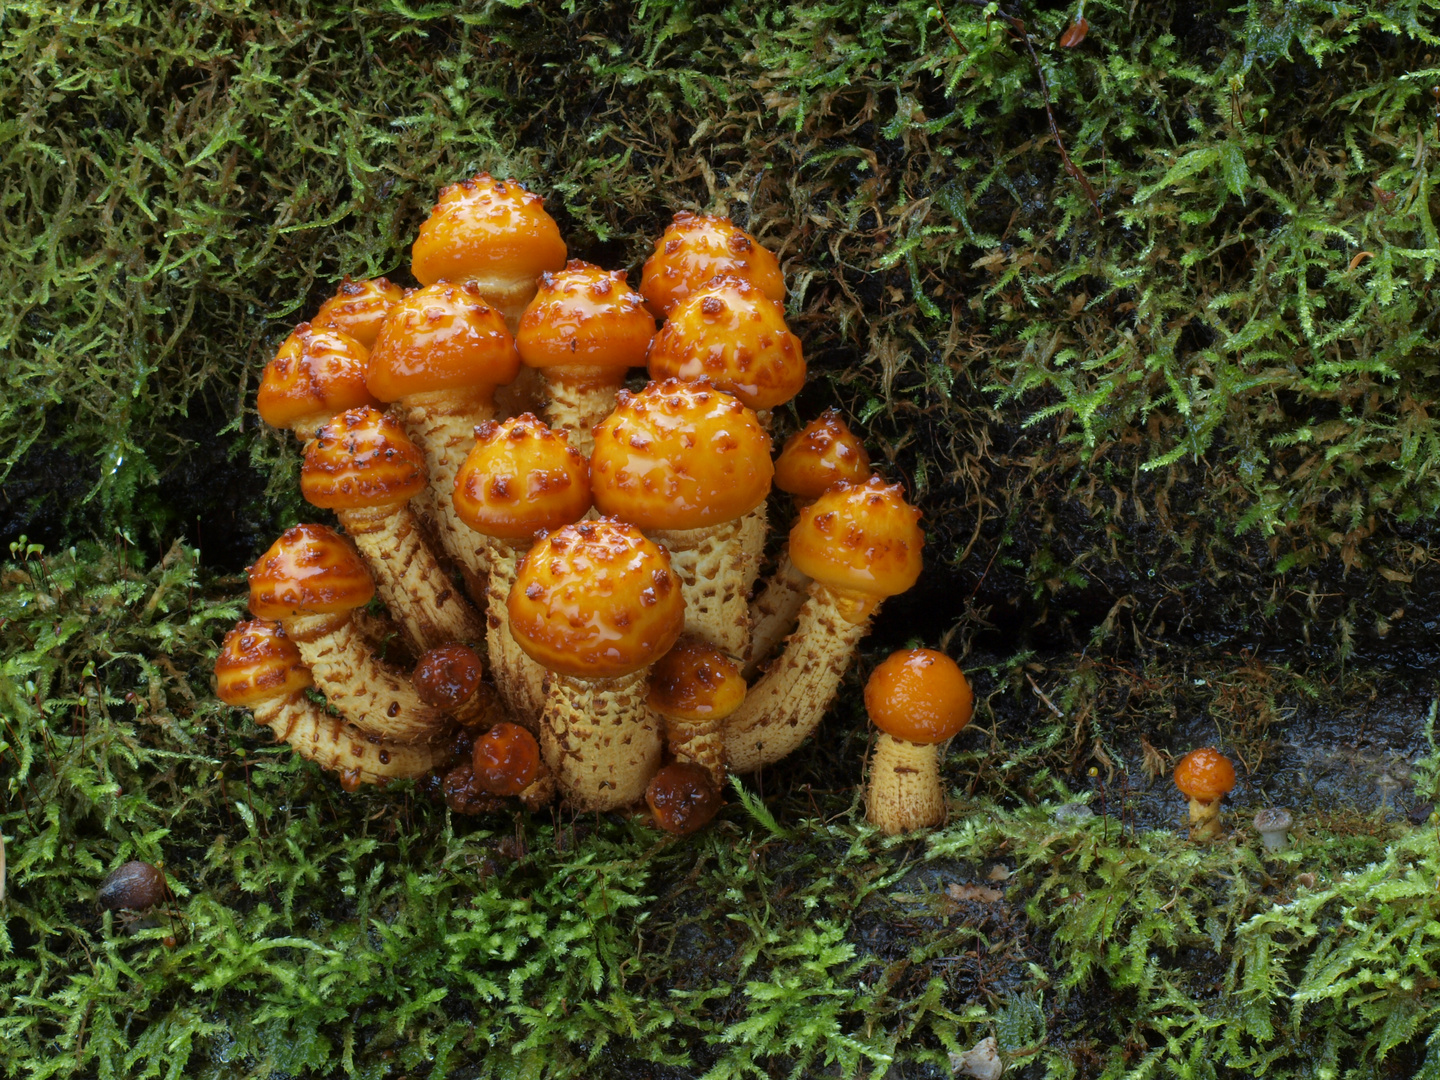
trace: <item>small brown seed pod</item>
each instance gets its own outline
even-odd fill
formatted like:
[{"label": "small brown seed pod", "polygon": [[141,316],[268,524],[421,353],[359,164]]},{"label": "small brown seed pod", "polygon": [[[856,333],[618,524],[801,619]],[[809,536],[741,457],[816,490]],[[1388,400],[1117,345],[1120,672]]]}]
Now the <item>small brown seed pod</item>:
[{"label": "small brown seed pod", "polygon": [[132,860],[115,869],[104,879],[96,896],[97,906],[105,910],[144,910],[163,902],[170,895],[164,872],[154,865],[142,861]]}]

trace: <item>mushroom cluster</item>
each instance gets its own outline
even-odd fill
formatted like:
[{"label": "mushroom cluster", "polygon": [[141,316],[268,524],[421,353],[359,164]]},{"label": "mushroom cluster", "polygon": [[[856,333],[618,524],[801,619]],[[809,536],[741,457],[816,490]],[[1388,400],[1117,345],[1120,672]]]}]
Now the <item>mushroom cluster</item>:
[{"label": "mushroom cluster", "polygon": [[[920,573],[923,532],[901,489],[873,474],[864,447],[833,409],[796,434],[772,461],[773,413],[804,386],[803,345],[786,324],[784,278],[777,257],[726,218],[680,212],[657,242],[634,290],[623,272],[574,261],[539,195],[484,174],[446,187],[411,250],[415,288],[347,278],[310,321],[297,326],[265,370],[257,402],[262,418],[305,441],[301,491],[314,506],[333,511],[341,530],[310,523],[288,530],[250,569],[252,615],[226,638],[216,669],[217,692],[350,786],[429,774],[452,808],[477,813],[516,798],[532,810],[556,799],[573,811],[649,806],[663,829],[688,833],[713,816],[727,772],[748,773],[783,758],[816,730],[882,600],[912,587]],[[764,583],[772,486],[792,495],[798,515]],[[628,382],[644,366],[652,382]]]}]

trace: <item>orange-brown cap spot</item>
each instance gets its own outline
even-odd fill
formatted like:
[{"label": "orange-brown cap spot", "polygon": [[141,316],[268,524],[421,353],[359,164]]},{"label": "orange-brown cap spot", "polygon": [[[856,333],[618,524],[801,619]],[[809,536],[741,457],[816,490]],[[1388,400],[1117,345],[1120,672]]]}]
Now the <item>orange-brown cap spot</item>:
[{"label": "orange-brown cap spot", "polygon": [[793,563],[801,572],[830,587],[876,597],[887,597],[906,591],[917,581],[922,568],[923,533],[917,524],[922,512],[906,503],[900,485],[886,485],[877,475],[862,484],[837,483],[802,511],[790,534],[789,551]]},{"label": "orange-brown cap spot", "polygon": [[423,703],[437,709],[448,710],[456,708],[468,700],[476,691],[480,685],[483,672],[481,660],[473,649],[461,643],[449,643],[427,650],[418,660],[411,676],[412,685]]},{"label": "orange-brown cap spot", "polygon": [[317,328],[333,328],[349,335],[368,349],[372,348],[381,326],[391,308],[404,297],[404,289],[383,277],[372,279],[355,281],[346,276],[334,296],[323,303],[310,325]]},{"label": "orange-brown cap spot", "polygon": [[724,802],[707,769],[693,763],[677,762],[660,768],[647,786],[646,800],[659,826],[666,831],[679,835],[691,834],[710,822]]},{"label": "orange-brown cap spot", "polygon": [[456,476],[453,501],[457,513],[468,526],[483,534],[510,540],[530,540],[540,530],[552,531],[581,518],[592,505],[588,461],[533,415],[528,413],[499,422],[487,422],[476,429],[476,441]]},{"label": "orange-brown cap spot", "polygon": [[1184,756],[1175,766],[1173,776],[1176,786],[1182,794],[1203,804],[1214,802],[1232,790],[1236,781],[1236,776],[1232,763],[1215,749],[1205,747],[1193,750]]},{"label": "orange-brown cap spot", "polygon": [[676,214],[672,223],[656,243],[654,251],[643,267],[641,292],[655,312],[666,316],[680,302],[716,276],[731,275],[747,278],[774,301],[781,302],[785,296],[784,280],[776,257],[727,218],[682,212]]},{"label": "orange-brown cap spot", "polygon": [[265,422],[277,428],[314,427],[335,414],[354,407],[380,404],[366,386],[365,375],[369,353],[361,343],[338,330],[314,327],[312,323],[301,323],[290,334],[265,369],[257,397],[258,412]]},{"label": "orange-brown cap spot", "polygon": [[540,750],[534,735],[518,724],[506,722],[496,724],[473,744],[472,765],[475,782],[487,793],[499,796],[517,796],[536,779],[540,768]]},{"label": "orange-brown cap spot", "polygon": [[930,649],[898,650],[875,668],[864,689],[864,700],[868,714],[878,729],[896,738],[922,745],[931,745],[951,738],[966,726],[971,718],[973,707],[972,691],[966,678],[956,663],[946,654]]},{"label": "orange-brown cap spot", "polygon": [[374,584],[367,570],[353,549],[339,534],[322,525],[302,524],[287,530],[249,570],[250,609],[258,618],[271,619],[347,612],[368,603],[374,594]]},{"label": "orange-brown cap spot", "polygon": [[591,481],[595,503],[604,512],[648,529],[684,530],[720,523],[742,516],[764,500],[769,491],[774,469],[770,454],[770,440],[753,412],[733,397],[703,384],[671,380],[651,384],[638,395],[620,391],[614,412],[593,430]]},{"label": "orange-brown cap spot", "polygon": [[688,636],[683,638],[653,666],[650,675],[649,705],[664,716],[691,721],[724,719],[739,708],[746,695],[746,684],[737,665],[723,652],[702,638]]},{"label": "orange-brown cap spot", "polygon": [[668,555],[631,524],[602,518],[568,525],[537,542],[522,562],[508,601],[511,632],[524,651],[548,670],[581,678],[615,678],[640,670],[670,650],[684,627],[684,606],[679,580],[671,568]]},{"label": "orange-brown cap spot", "polygon": [[532,367],[589,366],[622,369],[644,365],[646,351],[655,332],[655,321],[640,295],[629,287],[624,271],[607,271],[583,261],[571,260],[562,272],[542,274],[537,293],[520,320],[515,343],[524,363]]},{"label": "orange-brown cap spot", "polygon": [[542,272],[559,270],[566,262],[566,246],[552,217],[544,210],[543,199],[512,180],[497,181],[484,173],[444,188],[428,219],[422,225],[412,249],[412,274],[425,286],[441,281],[480,278],[518,282],[537,278]]},{"label": "orange-brown cap spot", "polygon": [[301,476],[301,494],[314,506],[331,509],[399,507],[426,488],[426,469],[423,453],[409,438],[396,420],[371,406],[349,410],[325,423],[307,446]]},{"label": "orange-brown cap spot", "polygon": [[518,373],[521,363],[502,315],[485,303],[476,285],[442,283],[410,292],[395,305],[380,331],[370,356],[365,378],[369,391],[382,401],[395,401],[409,395],[445,390],[495,386],[510,383]]},{"label": "orange-brown cap spot", "polygon": [[830,408],[787,440],[775,463],[775,484],[782,490],[800,499],[813,500],[837,482],[862,483],[871,475],[870,460],[863,444],[850,430],[836,409]]},{"label": "orange-brown cap spot", "polygon": [[312,684],[311,672],[304,665],[297,647],[287,638],[278,623],[258,619],[240,623],[227,634],[215,664],[216,694],[223,702],[238,707],[252,707],[264,701],[301,692]]},{"label": "orange-brown cap spot", "polygon": [[783,308],[749,280],[732,276],[716,279],[674,306],[665,325],[655,337],[648,352],[648,367],[652,379],[706,380],[719,389],[733,394],[754,410],[772,409],[792,399],[804,385],[806,371],[800,341],[786,326]]}]

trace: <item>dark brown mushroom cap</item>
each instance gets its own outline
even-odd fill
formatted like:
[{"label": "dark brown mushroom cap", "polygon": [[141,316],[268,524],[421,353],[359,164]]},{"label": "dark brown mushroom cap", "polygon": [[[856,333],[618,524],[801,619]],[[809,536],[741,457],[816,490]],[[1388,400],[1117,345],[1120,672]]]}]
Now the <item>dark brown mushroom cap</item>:
[{"label": "dark brown mushroom cap", "polygon": [[476,651],[465,644],[452,642],[429,649],[418,660],[410,678],[420,700],[426,705],[443,710],[455,709],[471,698],[480,686],[483,673],[482,663]]},{"label": "dark brown mushroom cap", "polygon": [[115,869],[104,879],[96,896],[96,903],[100,908],[108,910],[143,910],[161,903],[169,897],[169,890],[163,870],[144,861],[132,860]]},{"label": "dark brown mushroom cap", "polygon": [[497,796],[517,796],[533,783],[539,774],[541,759],[539,746],[533,734],[518,724],[501,721],[474,742],[472,766],[475,780],[484,791]]},{"label": "dark brown mushroom cap", "polygon": [[646,788],[646,800],[659,826],[666,831],[679,835],[691,834],[708,824],[723,805],[724,801],[708,770],[694,763],[677,762],[660,768]]}]

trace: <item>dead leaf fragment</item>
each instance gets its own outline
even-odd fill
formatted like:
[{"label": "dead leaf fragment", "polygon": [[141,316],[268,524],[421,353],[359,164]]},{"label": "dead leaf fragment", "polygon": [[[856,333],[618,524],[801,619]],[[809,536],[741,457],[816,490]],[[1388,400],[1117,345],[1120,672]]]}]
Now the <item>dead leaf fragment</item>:
[{"label": "dead leaf fragment", "polygon": [[994,1037],[987,1037],[966,1053],[958,1055],[951,1053],[950,1060],[952,1070],[958,1075],[973,1077],[977,1080],[998,1080],[1004,1071],[1004,1067],[998,1052],[998,1046]]},{"label": "dead leaf fragment", "polygon": [[1003,893],[999,890],[987,886],[967,884],[953,883],[947,887],[946,893],[949,897],[958,901],[975,901],[985,903],[990,903],[1003,899]]}]

